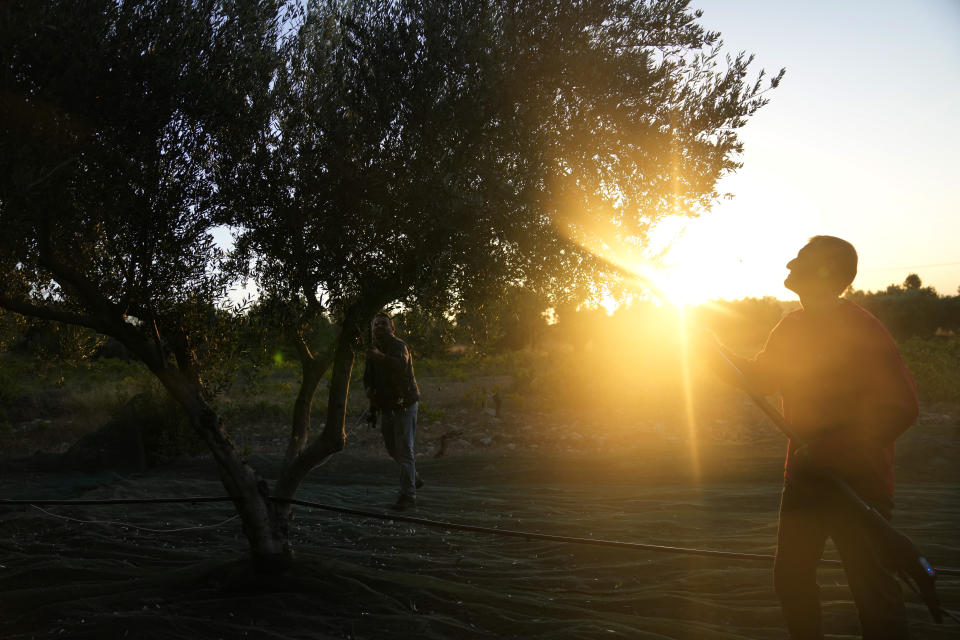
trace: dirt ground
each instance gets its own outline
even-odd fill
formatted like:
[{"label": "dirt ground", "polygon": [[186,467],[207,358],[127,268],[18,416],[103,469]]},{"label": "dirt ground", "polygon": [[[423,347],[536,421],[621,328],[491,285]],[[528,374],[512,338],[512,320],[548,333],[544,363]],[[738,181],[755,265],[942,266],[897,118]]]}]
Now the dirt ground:
[{"label": "dirt ground", "polygon": [[[229,504],[92,507],[0,507],[0,638],[510,638],[778,639],[786,637],[772,588],[770,563],[598,547],[504,537],[297,508],[295,522],[296,565],[280,575],[256,579],[243,556],[246,543]],[[697,445],[650,431],[636,433],[631,446],[604,447],[590,439],[588,426],[515,415],[501,420],[480,408],[469,421],[429,420],[421,431],[419,468],[425,480],[414,517],[561,535],[765,554],[774,550],[783,443],[777,436],[744,441],[703,438]],[[960,567],[960,469],[960,431],[954,407],[926,407],[921,420],[899,443],[896,526],[911,537],[938,567]],[[0,495],[11,498],[144,497],[224,495],[210,459],[197,457],[138,474],[48,474],[0,463]],[[348,451],[311,473],[299,498],[385,514],[395,494],[396,469],[379,448],[376,433],[354,424]],[[857,638],[856,614],[842,570],[823,566],[820,573],[828,638]],[[906,594],[913,638],[960,638],[960,624],[934,625],[923,604]],[[960,611],[960,577],[942,577],[938,588],[945,607]],[[443,434],[467,428],[463,442],[436,457]],[[249,461],[270,478],[275,466],[270,456],[254,453]],[[538,419],[539,444],[526,428]]]}]

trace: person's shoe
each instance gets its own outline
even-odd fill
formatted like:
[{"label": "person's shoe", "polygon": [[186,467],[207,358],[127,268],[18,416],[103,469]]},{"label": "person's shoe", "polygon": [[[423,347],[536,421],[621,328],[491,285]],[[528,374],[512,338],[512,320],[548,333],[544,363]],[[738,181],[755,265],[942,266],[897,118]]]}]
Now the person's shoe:
[{"label": "person's shoe", "polygon": [[412,508],[416,506],[416,501],[414,498],[404,495],[400,495],[395,504],[391,506],[391,510],[403,511],[409,508]]},{"label": "person's shoe", "polygon": [[422,488],[425,484],[421,477],[418,474],[416,477],[415,484],[415,488],[418,489]]}]

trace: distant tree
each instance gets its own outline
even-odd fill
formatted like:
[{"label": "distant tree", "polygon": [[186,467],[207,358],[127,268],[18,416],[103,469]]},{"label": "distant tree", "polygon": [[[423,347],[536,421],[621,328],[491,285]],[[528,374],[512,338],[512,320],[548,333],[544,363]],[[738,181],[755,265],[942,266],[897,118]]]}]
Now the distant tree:
[{"label": "distant tree", "polygon": [[545,295],[524,287],[509,287],[504,295],[502,310],[498,318],[498,338],[497,343],[499,348],[515,351],[536,345],[547,325],[545,314],[549,302]]},{"label": "distant tree", "polygon": [[74,364],[91,359],[98,351],[105,341],[105,337],[84,327],[53,322],[32,318],[23,327],[19,343],[13,345],[14,349],[28,354],[40,362],[63,362]]},{"label": "distant tree", "polygon": [[0,354],[7,352],[21,343],[23,339],[26,326],[26,320],[22,315],[9,313],[4,309],[0,308]]},{"label": "distant tree", "polygon": [[560,305],[556,310],[557,332],[559,339],[569,344],[577,351],[583,351],[596,338],[604,335],[604,327],[607,315],[605,310],[601,307],[593,307],[586,305],[579,306],[571,302],[567,302]]},{"label": "distant tree", "polygon": [[732,347],[753,351],[761,346],[767,336],[784,314],[780,301],[771,297],[762,298],[746,298],[734,301],[719,301],[699,307],[695,311],[698,324],[708,328],[717,334],[722,341]]},{"label": "distant tree", "polygon": [[909,274],[904,281],[902,286],[891,284],[885,290],[876,292],[852,291],[846,297],[867,309],[877,317],[897,340],[904,340],[916,336],[924,337],[933,335],[939,329],[951,330],[960,325],[953,311],[955,298],[939,296],[933,287],[924,287],[920,278],[915,274]]},{"label": "distant tree", "polygon": [[456,327],[451,317],[435,314],[425,313],[418,308],[406,310],[394,316],[394,322],[397,334],[408,344],[415,356],[430,357],[440,357],[446,354],[449,348],[455,344],[456,338]]},{"label": "distant tree", "polygon": [[547,294],[524,287],[510,284],[503,286],[499,297],[487,295],[482,299],[474,301],[464,301],[456,318],[456,328],[461,340],[473,345],[480,353],[494,353],[509,350],[518,350],[535,345],[547,324],[545,313],[550,304]]},{"label": "distant tree", "polygon": [[945,302],[946,309],[945,318],[941,326],[942,329],[953,332],[955,334],[960,333],[960,294],[954,296],[946,297]]}]

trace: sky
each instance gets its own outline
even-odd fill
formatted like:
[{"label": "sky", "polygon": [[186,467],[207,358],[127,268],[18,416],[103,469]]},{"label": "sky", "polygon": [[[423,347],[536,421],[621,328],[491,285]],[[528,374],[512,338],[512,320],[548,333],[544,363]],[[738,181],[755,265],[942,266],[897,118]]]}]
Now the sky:
[{"label": "sky", "polygon": [[691,7],[702,9],[701,25],[721,33],[727,53],[754,52],[756,69],[765,68],[771,76],[786,67],[781,86],[767,94],[770,100],[741,130],[743,168],[722,180],[718,190],[735,194],[680,230],[671,227],[668,237],[681,233],[668,257],[668,280],[688,301],[768,295],[790,300],[794,295],[782,287],[786,264],[811,235],[837,235],[857,246],[861,265],[854,287],[877,291],[914,273],[942,294],[956,296],[960,281],[960,0],[850,1],[691,0]]}]

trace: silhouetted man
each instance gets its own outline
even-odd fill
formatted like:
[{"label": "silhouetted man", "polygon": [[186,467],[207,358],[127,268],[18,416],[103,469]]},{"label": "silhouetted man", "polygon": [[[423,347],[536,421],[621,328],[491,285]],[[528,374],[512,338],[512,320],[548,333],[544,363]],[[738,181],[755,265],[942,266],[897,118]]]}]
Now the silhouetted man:
[{"label": "silhouetted man", "polygon": [[372,410],[379,411],[384,442],[389,455],[400,465],[400,491],[393,509],[403,510],[416,505],[416,491],[423,483],[416,471],[414,448],[418,408],[419,392],[414,373],[412,357],[406,344],[394,336],[394,325],[389,315],[380,312],[372,321],[372,344],[368,350],[363,380]]},{"label": "silhouetted man", "polygon": [[806,447],[792,441],[788,445],[779,521],[774,583],[793,640],[822,639],[820,594],[815,572],[828,537],[832,538],[840,555],[858,610],[864,640],[908,638],[902,592],[894,575],[882,567],[852,509],[845,507],[822,477],[826,473],[841,479],[888,520],[892,516],[894,483],[893,464],[895,439],[914,422],[919,412],[913,380],[887,330],[869,312],[839,296],[856,277],[857,255],[852,244],[832,236],[814,236],[787,265],[789,274],[783,284],[799,296],[802,308],[783,317],[770,334],[762,351],[749,361],[727,352],[761,394],[781,393],[783,415]]}]

